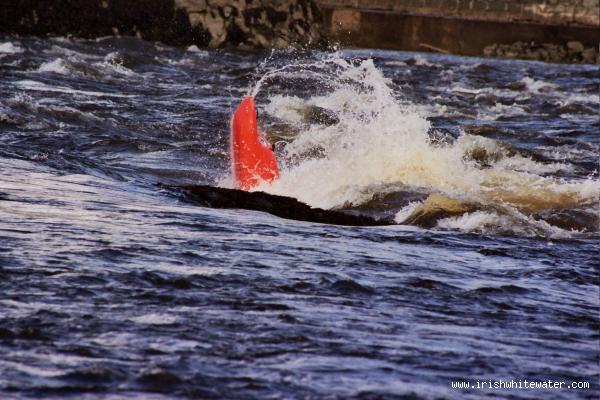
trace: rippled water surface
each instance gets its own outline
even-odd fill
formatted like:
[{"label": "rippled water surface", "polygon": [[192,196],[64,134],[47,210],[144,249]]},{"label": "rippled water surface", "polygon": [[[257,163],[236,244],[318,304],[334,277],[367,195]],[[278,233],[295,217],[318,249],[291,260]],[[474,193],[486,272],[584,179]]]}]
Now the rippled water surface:
[{"label": "rippled water surface", "polygon": [[[562,65],[369,50],[322,53],[252,53],[174,48],[127,38],[90,41],[4,37],[0,43],[0,399],[53,398],[100,399],[240,398],[597,399],[599,391],[598,156],[600,149],[600,67]],[[240,97],[255,93],[262,127],[277,151],[282,179],[259,190],[295,198],[314,207],[377,218],[389,225],[376,227],[345,227],[282,219],[265,212],[208,208],[189,202],[164,186],[194,185],[229,186],[229,118]],[[502,380],[589,382],[588,389],[452,389],[452,382]]]}]

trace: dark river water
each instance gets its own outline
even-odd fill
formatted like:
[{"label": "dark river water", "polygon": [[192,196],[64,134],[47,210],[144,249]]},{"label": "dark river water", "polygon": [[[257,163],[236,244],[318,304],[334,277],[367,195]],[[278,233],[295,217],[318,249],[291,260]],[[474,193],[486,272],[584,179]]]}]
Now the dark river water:
[{"label": "dark river water", "polygon": [[[104,38],[93,41],[4,37],[0,39],[0,398],[147,399],[201,398],[248,399],[596,399],[600,396],[599,239],[600,67],[592,65],[566,65],[373,50],[255,53],[174,48],[133,39]],[[281,166],[281,179],[258,188],[266,193],[291,197],[315,207],[379,219],[387,226],[357,227],[322,224],[275,217],[267,205],[263,211],[203,207],[180,196],[172,187],[190,184],[229,188],[229,119],[239,100],[248,93],[256,96],[260,124],[275,147]],[[492,385],[499,381],[565,382],[562,388],[497,388]],[[470,382],[474,389],[456,389],[452,382]],[[477,381],[491,384],[477,389]]]}]

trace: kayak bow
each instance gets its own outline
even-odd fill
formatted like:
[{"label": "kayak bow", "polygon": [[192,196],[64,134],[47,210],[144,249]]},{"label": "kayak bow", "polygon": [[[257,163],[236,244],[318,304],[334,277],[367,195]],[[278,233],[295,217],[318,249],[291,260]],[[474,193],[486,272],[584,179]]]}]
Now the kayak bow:
[{"label": "kayak bow", "polygon": [[271,146],[258,130],[257,115],[253,96],[248,96],[243,99],[234,113],[231,120],[231,143],[232,173],[235,188],[248,191],[254,188],[262,181],[272,182],[279,177],[279,170],[277,160]]}]

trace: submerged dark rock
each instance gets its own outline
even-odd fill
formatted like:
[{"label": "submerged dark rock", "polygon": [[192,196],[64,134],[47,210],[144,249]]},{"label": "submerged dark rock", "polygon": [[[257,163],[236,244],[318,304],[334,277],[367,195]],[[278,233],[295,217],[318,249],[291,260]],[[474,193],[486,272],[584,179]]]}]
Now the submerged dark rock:
[{"label": "submerged dark rock", "polygon": [[332,111],[322,107],[312,105],[305,108],[301,113],[304,119],[305,120],[310,123],[315,123],[323,125],[334,125],[339,123],[339,117]]},{"label": "submerged dark rock", "polygon": [[585,210],[577,209],[566,209],[562,210],[545,210],[534,215],[534,217],[555,226],[568,231],[595,232],[600,225],[600,216],[596,213]]},{"label": "submerged dark rock", "polygon": [[375,226],[388,225],[393,222],[385,220],[380,220],[366,216],[348,214],[340,211],[328,210],[313,208],[293,198],[268,194],[263,192],[248,192],[240,190],[221,188],[204,185],[191,185],[189,186],[163,186],[168,189],[178,191],[184,200],[203,206],[213,208],[233,208],[267,212],[281,218],[329,224],[352,226]]},{"label": "submerged dark rock", "polygon": [[569,63],[600,63],[600,59],[596,47],[585,47],[580,41],[571,41],[564,44],[554,43],[545,43],[525,42],[519,41],[512,44],[493,44],[485,47],[483,51],[484,55],[490,57],[515,58],[548,62]]}]

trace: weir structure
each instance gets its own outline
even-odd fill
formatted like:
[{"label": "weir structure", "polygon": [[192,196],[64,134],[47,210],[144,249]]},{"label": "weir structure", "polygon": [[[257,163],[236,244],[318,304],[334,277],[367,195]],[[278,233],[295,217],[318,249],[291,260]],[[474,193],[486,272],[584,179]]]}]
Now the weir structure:
[{"label": "weir structure", "polygon": [[600,40],[600,0],[96,0],[76,1],[54,0],[10,0],[0,8],[0,35],[22,34],[44,36],[71,36],[89,38],[111,35],[133,36],[174,45],[196,45],[200,47],[257,48],[321,47],[327,44],[326,38],[343,46],[436,52],[478,56],[482,55],[564,62],[598,62],[598,44]]},{"label": "weir structure", "polygon": [[344,46],[439,52],[466,55],[493,55],[554,61],[574,61],[597,62],[600,37],[600,0],[317,0],[324,16],[324,24],[329,37]]}]

